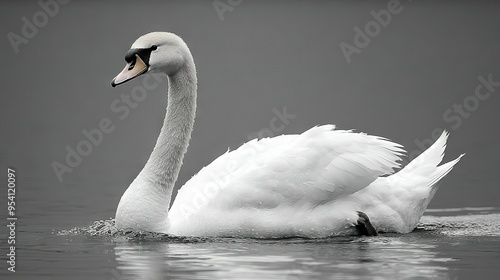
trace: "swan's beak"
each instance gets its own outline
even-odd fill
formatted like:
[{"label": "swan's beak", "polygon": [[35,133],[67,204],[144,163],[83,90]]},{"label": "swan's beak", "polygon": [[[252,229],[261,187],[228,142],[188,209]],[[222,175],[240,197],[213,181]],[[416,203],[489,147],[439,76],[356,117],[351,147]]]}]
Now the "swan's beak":
[{"label": "swan's beak", "polygon": [[111,83],[112,87],[114,87],[125,82],[134,78],[144,73],[148,70],[148,67],[140,57],[140,56],[136,54],[134,60],[127,64],[123,70],[113,79]]}]

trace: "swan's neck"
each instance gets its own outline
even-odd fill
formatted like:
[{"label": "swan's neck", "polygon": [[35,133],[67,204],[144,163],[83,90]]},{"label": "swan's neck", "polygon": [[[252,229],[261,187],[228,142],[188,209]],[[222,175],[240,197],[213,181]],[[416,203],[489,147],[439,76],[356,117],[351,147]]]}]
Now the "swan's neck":
[{"label": "swan's neck", "polygon": [[123,195],[118,206],[116,216],[116,225],[121,228],[128,228],[158,232],[167,232],[169,227],[168,210],[174,185],[180,170],[189,142],[195,119],[197,82],[194,62],[190,56],[185,66],[174,74],[168,77],[169,82],[168,91],[168,101],[167,110],[162,129],[150,157],[145,166]]},{"label": "swan's neck", "polygon": [[[196,106],[196,76],[194,68],[194,62],[184,68],[178,71],[175,75],[169,76],[168,97],[168,102],[165,119],[159,137],[148,161],[142,171],[140,175],[144,174],[158,188],[165,190],[169,195],[167,203],[170,202],[170,198],[173,188],[181,167],[184,155],[186,153],[194,123]],[[170,206],[168,204],[164,207]]]}]

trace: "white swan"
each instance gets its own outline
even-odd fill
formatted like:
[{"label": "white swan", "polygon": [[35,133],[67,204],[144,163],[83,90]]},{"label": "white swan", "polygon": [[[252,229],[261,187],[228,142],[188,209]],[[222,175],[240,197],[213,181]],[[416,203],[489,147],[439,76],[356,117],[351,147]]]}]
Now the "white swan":
[{"label": "white swan", "polygon": [[[168,76],[168,104],[164,123],[152,154],[143,169],[122,196],[116,212],[116,223],[117,227],[187,236],[223,236],[268,238],[298,236],[316,238],[356,233],[373,225],[377,231],[407,233],[414,229],[436,190],[438,182],[451,170],[461,157],[440,166],[446,144],[447,132],[443,133],[436,143],[397,173],[392,174],[404,152],[401,146],[379,137],[342,130],[335,130],[333,124],[314,127],[299,135],[287,135],[250,141],[236,150],[223,154],[203,169],[181,188],[170,210],[168,210],[172,193],[190,138],[195,117],[197,86],[195,65],[191,54],[185,42],[175,34],[164,32],[154,32],[142,36],[135,41],[125,57],[127,65],[112,81],[112,86],[116,86],[142,74],[151,72],[164,73]],[[362,211],[370,217],[371,225],[367,216],[357,211]]]}]

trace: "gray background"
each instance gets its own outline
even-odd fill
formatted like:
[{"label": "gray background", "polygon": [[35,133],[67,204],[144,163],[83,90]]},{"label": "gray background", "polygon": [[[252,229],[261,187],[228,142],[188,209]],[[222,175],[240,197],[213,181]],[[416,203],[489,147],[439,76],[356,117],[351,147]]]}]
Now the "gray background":
[{"label": "gray background", "polygon": [[[445,159],[449,160],[465,152],[466,156],[443,182],[429,208],[499,206],[499,152],[500,87],[454,129],[455,122],[445,121],[443,114],[474,94],[480,76],[492,75],[494,81],[500,81],[499,5],[493,1],[464,2],[400,1],[403,8],[379,34],[348,63],[339,47],[340,42],[353,43],[355,25],[362,28],[373,19],[369,11],[386,9],[387,1],[244,1],[219,17],[211,1],[114,1],[104,2],[75,0],[61,6],[57,14],[15,53],[7,37],[10,31],[21,35],[22,17],[30,19],[40,8],[36,1],[2,2],[0,34],[2,96],[1,109],[0,156],[4,170],[9,166],[18,169],[18,206],[25,223],[59,228],[71,225],[85,225],[97,219],[113,217],[120,196],[145,163],[153,146],[162,123],[166,102],[165,81],[121,121],[109,107],[113,101],[142,83],[137,79],[115,89],[111,88],[110,81],[124,66],[124,54],[138,36],[151,31],[172,31],[184,38],[194,55],[199,77],[198,112],[192,140],[177,183],[178,187],[229,147],[234,149],[266,127],[274,116],[273,108],[282,109],[285,105],[289,113],[297,115],[280,133],[298,133],[318,124],[334,123],[339,127],[386,137],[404,145],[409,152],[419,149],[417,142],[429,139],[436,128],[447,129],[451,134]],[[95,129],[102,118],[110,118],[117,127],[70,173],[66,173],[59,183],[51,165],[55,160],[64,164],[67,144],[74,148],[84,137],[81,130]],[[6,171],[1,171],[2,182],[6,182]]]}]

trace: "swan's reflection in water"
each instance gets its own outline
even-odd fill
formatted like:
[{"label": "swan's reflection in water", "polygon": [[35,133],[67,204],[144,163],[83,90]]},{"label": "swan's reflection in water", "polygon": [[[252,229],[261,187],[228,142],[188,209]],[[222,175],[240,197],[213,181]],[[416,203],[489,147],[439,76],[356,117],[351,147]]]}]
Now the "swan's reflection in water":
[{"label": "swan's reflection in water", "polygon": [[298,239],[261,241],[226,239],[212,240],[202,243],[186,243],[152,242],[139,244],[129,243],[115,246],[117,269],[113,274],[115,280],[136,279],[391,279],[449,279],[451,273],[446,266],[452,259],[441,256],[431,239],[404,236],[406,237],[337,238],[325,240],[302,240]]},{"label": "swan's reflection in water", "polygon": [[[446,264],[454,259],[443,257],[439,257],[435,249],[436,245],[424,244],[398,238],[378,238],[374,239],[367,239],[356,241],[342,248],[340,256],[335,250],[337,246],[325,246],[317,248],[315,252],[316,257],[309,267],[320,267],[319,271],[326,275],[333,272],[338,279],[443,279],[449,279],[450,275]],[[286,279],[308,279],[307,270],[303,270]]]}]

